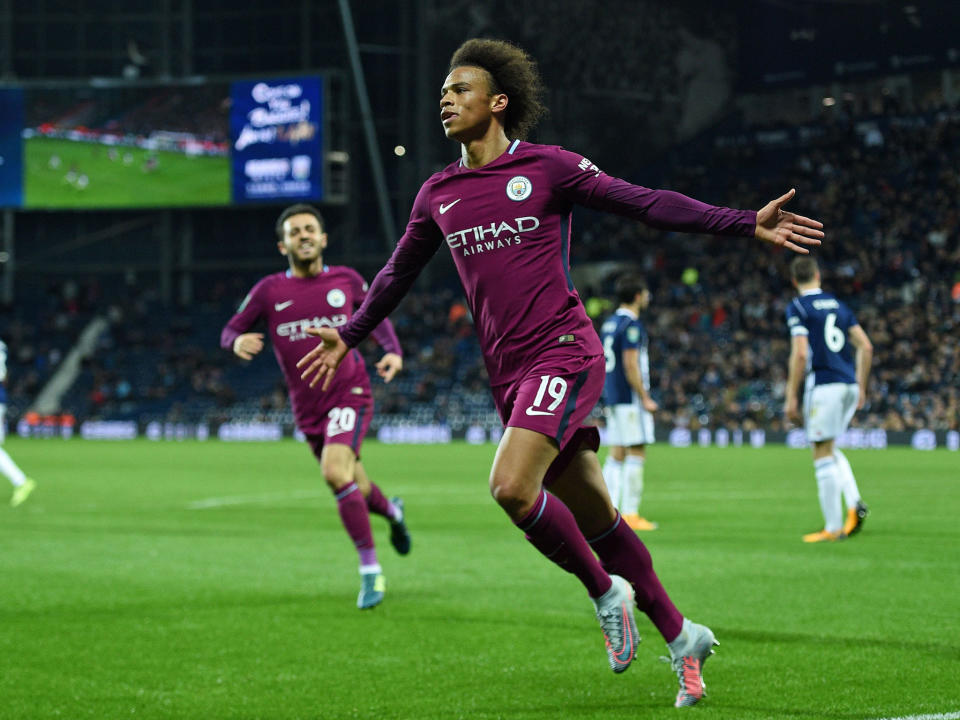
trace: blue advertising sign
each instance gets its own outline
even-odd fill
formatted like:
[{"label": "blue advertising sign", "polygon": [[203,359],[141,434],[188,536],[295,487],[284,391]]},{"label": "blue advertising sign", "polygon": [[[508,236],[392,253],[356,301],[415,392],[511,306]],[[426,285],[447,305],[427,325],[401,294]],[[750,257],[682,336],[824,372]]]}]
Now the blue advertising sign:
[{"label": "blue advertising sign", "polygon": [[0,89],[0,207],[19,207],[22,203],[23,156],[21,136],[24,117],[22,89]]},{"label": "blue advertising sign", "polygon": [[237,82],[231,85],[230,131],[232,144],[232,201],[238,203],[283,200],[322,200],[322,131],[323,105],[322,80],[316,76],[289,79]]}]

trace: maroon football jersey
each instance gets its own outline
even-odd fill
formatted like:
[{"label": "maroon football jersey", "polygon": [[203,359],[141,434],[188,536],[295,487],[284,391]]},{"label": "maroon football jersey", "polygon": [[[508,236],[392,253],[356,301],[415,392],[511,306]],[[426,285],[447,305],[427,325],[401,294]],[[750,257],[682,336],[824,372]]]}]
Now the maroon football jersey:
[{"label": "maroon football jersey", "polygon": [[[301,371],[296,367],[297,361],[317,344],[317,338],[306,333],[309,327],[340,327],[347,323],[355,308],[363,301],[368,288],[361,276],[351,268],[340,266],[324,266],[322,273],[312,278],[296,278],[288,271],[267,275],[255,285],[222,331],[221,346],[230,350],[237,336],[250,331],[262,320],[266,321],[269,335],[277,361],[283,371],[297,425],[305,434],[322,432],[328,410],[340,406],[349,395],[370,394],[370,382],[364,362],[358,351],[353,350],[346,356],[327,393],[312,388],[300,378]],[[385,351],[401,354],[401,349],[391,323],[385,319],[373,333]]]},{"label": "maroon football jersey", "polygon": [[514,381],[543,353],[562,345],[581,355],[602,355],[602,346],[583,307],[569,274],[570,222],[574,204],[635,218],[653,226],[693,232],[753,236],[757,213],[711,206],[671,191],[653,190],[608,176],[588,159],[558,147],[514,141],[506,152],[483,167],[472,169],[457,161],[427,180],[416,198],[406,230],[388,264],[377,276],[361,309],[339,332],[348,346],[355,346],[396,306],[427,261],[444,243],[454,259],[474,321],[492,386]]}]

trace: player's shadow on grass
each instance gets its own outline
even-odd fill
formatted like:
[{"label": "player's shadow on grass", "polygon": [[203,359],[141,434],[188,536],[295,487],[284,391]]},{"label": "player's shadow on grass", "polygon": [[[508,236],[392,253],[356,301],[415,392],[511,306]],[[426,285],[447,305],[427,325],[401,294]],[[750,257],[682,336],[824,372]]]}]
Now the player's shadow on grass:
[{"label": "player's shadow on grass", "polygon": [[613,703],[608,701],[585,703],[573,703],[566,701],[553,705],[543,705],[539,706],[519,705],[512,708],[508,706],[488,714],[484,713],[473,717],[486,718],[533,718],[540,717],[552,720],[577,720],[577,718],[596,718],[600,708],[611,718],[639,718],[638,710],[662,710],[669,707],[662,701],[642,703],[628,698],[620,702]]},{"label": "player's shadow on grass", "polygon": [[[742,711],[754,715],[762,712],[765,717],[774,718],[799,716],[806,718],[824,718],[837,719],[848,718],[852,720],[861,720],[865,717],[863,712],[841,712],[834,709],[821,711],[805,709],[782,707],[774,707],[758,705],[738,705],[728,704],[721,701],[716,706],[725,711]],[[705,699],[704,704],[704,710],[707,702]]]},{"label": "player's shadow on grass", "polygon": [[954,659],[960,659],[960,646],[942,643],[909,641],[897,638],[869,638],[824,634],[788,633],[780,633],[727,628],[718,630],[717,634],[727,640],[739,640],[761,644],[798,644],[822,646],[833,645],[845,649],[855,646],[859,648],[872,647],[933,653],[943,658],[944,653],[955,655]]},{"label": "player's shadow on grass", "polygon": [[[861,712],[818,711],[798,708],[739,705],[732,705],[719,700],[712,703],[709,694],[698,707],[696,712],[709,712],[711,708],[723,711],[727,716],[732,711],[741,711],[748,716],[755,717],[759,714],[770,718],[791,717],[848,719],[853,720],[862,720],[865,715]],[[514,708],[512,713],[506,707],[503,714],[494,717],[522,717],[527,718],[540,717],[554,719],[575,720],[580,717],[597,717],[598,704],[595,700],[592,704],[580,704],[565,702],[559,705],[546,705],[537,707],[521,706]],[[641,711],[659,712],[677,711],[669,707],[662,698],[638,700],[635,696],[620,702],[612,703],[604,700],[601,707],[613,717],[642,717]],[[672,694],[667,702],[672,703]]]},{"label": "player's shadow on grass", "polygon": [[[528,614],[521,614],[511,617],[499,613],[493,604],[476,608],[466,609],[458,605],[454,606],[446,602],[437,602],[432,607],[431,612],[435,612],[436,616],[462,626],[466,625],[499,628],[508,626],[522,628],[539,628],[556,633],[569,633],[574,636],[579,635],[586,628],[595,629],[596,625],[589,613],[585,611],[583,618],[577,617],[538,614],[532,611]],[[430,600],[436,600],[436,594],[432,591],[406,590],[403,599],[405,605],[410,605],[411,600],[415,601],[414,607],[421,616],[426,608],[430,608]]]}]

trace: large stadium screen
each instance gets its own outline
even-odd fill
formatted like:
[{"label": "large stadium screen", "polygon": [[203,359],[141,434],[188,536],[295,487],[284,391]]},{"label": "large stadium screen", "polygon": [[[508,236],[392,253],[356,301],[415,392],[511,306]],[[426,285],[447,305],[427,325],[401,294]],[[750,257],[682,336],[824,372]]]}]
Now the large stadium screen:
[{"label": "large stadium screen", "polygon": [[33,209],[74,209],[217,206],[241,203],[299,200],[322,201],[322,85],[319,77],[196,84],[31,87],[0,90],[0,206]]},{"label": "large stadium screen", "polygon": [[235,203],[279,199],[316,200],[322,197],[321,135],[322,95],[319,79],[295,79],[233,83],[231,93],[230,127],[232,144],[232,196]]}]

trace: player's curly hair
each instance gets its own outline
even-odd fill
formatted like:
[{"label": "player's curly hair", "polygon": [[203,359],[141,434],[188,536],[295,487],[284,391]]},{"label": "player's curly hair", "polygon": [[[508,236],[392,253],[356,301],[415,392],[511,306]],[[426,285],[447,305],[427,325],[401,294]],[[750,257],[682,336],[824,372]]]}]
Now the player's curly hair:
[{"label": "player's curly hair", "polygon": [[311,214],[318,220],[320,232],[324,232],[325,222],[319,210],[313,206],[305,203],[297,203],[286,208],[282,211],[275,224],[275,229],[278,239],[282,241],[284,236],[283,225],[286,219],[294,215],[301,214]]},{"label": "player's curly hair", "polygon": [[542,99],[544,88],[536,61],[523,49],[507,41],[475,38],[465,41],[451,56],[449,70],[464,66],[474,66],[485,70],[489,74],[491,94],[504,93],[509,99],[504,118],[504,131],[509,139],[525,139],[528,133],[547,111]]}]

